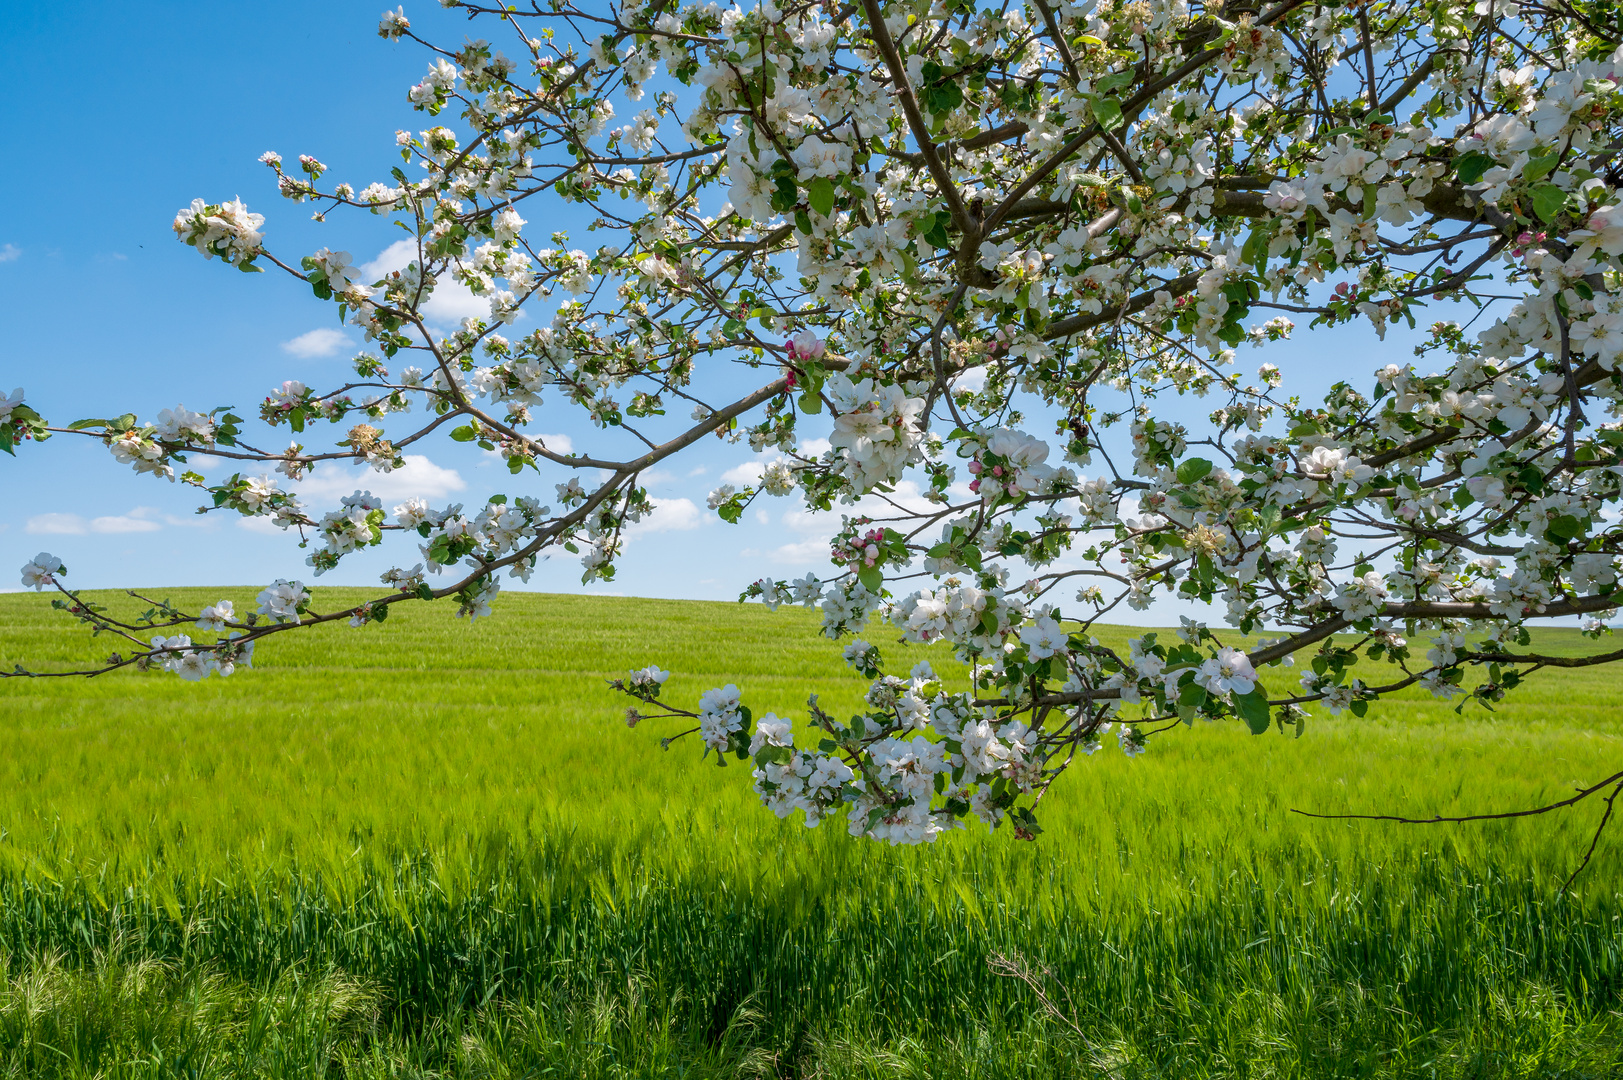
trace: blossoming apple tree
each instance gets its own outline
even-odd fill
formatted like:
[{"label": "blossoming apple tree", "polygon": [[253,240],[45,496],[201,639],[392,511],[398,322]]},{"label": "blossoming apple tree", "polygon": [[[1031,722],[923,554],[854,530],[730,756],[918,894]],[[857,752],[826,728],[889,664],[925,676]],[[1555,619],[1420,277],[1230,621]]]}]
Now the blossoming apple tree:
[{"label": "blossoming apple tree", "polygon": [[[1598,638],[1617,603],[1623,334],[1623,56],[1618,9],[1602,0],[1212,0],[1029,0],[993,6],[969,0],[767,1],[748,10],[689,0],[502,6],[446,0],[490,27],[490,38],[448,48],[420,39],[404,10],[384,14],[378,33],[426,49],[428,72],[407,94],[427,127],[395,134],[402,165],[373,182],[331,182],[316,157],[263,156],[281,196],[323,214],[375,215],[383,237],[404,226],[416,253],[405,269],[367,281],[346,252],[276,253],[265,219],[238,201],[193,200],[173,221],[178,240],[235,271],[270,271],[309,291],[368,339],[343,386],[274,388],[254,417],[176,407],[153,416],[47,421],[17,392],[0,404],[0,450],[55,436],[98,440],[135,472],[199,486],[210,510],[267,517],[311,542],[311,578],[358,550],[400,539],[409,553],[369,603],[326,612],[303,581],[271,583],[255,611],[154,609],[143,622],[119,621],[66,586],[61,561],[42,553],[22,573],[69,614],[126,644],[87,675],[131,665],[226,676],[266,637],[325,622],[381,623],[396,604],[449,600],[482,617],[501,585],[559,550],[579,557],[586,580],[612,576],[626,527],[652,510],[640,475],[713,435],[774,455],[753,487],[716,490],[710,508],[732,522],[756,499],[791,496],[840,519],[827,574],[748,584],[747,597],[820,608],[825,629],[872,685],[863,714],[841,721],[812,703],[810,729],[750,713],[730,685],[685,708],[660,697],[666,673],[650,667],[616,684],[635,699],[627,719],[684,718],[707,752],[749,760],[759,796],[777,814],[844,815],[853,834],[918,843],[973,816],[1034,835],[1037,803],[1059,774],[1108,735],[1133,755],[1156,730],[1201,719],[1298,728],[1309,705],[1362,715],[1369,702],[1416,683],[1438,697],[1495,702],[1538,667],[1623,660],[1623,650],[1576,659],[1539,654],[1527,627],[1577,617]],[[282,485],[323,461],[359,461],[385,472],[442,438],[500,451],[516,491],[472,510],[352,495],[336,507],[308,507]],[[1289,394],[1277,364],[1245,375],[1239,353],[1303,357],[1302,342],[1355,323],[1423,329],[1313,402]],[[1221,604],[1232,632],[1188,622],[1178,638],[1142,635],[1123,653],[1097,643],[1089,625],[1162,595]],[[874,641],[949,642],[974,674],[969,690],[949,693],[926,665],[895,673]],[[453,282],[489,300],[489,313],[441,336],[424,320],[425,301]],[[579,410],[600,432],[599,446],[565,454],[534,432],[559,410]],[[591,224],[590,239],[530,227],[566,204]],[[213,484],[186,466],[196,452],[235,463],[235,475]]]}]

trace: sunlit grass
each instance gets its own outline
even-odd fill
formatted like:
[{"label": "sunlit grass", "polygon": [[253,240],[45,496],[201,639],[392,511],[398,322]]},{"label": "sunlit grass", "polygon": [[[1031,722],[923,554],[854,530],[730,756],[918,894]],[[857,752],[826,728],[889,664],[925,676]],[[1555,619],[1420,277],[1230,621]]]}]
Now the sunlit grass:
[{"label": "sunlit grass", "polygon": [[[1042,805],[1045,834],[1033,845],[975,826],[922,850],[851,841],[838,821],[812,831],[760,809],[743,768],[700,763],[693,744],[662,751],[653,721],[629,731],[605,681],[653,661],[674,671],[665,694],[687,702],[717,683],[737,682],[755,712],[802,716],[809,692],[835,713],[855,708],[863,688],[805,613],[722,604],[504,595],[495,618],[468,625],[443,606],[402,608],[385,626],[292,633],[261,646],[254,671],[200,684],[133,672],[88,680],[6,680],[0,782],[0,937],[13,979],[85,980],[159,961],[159,999],[220,985],[241,1015],[286,992],[286,971],[361,989],[377,1011],[368,1028],[339,1025],[317,1056],[334,1075],[389,1075],[420,1066],[459,1075],[521,1075],[549,1060],[602,1076],[819,1067],[825,1075],[891,1072],[890,1058],[927,1075],[1409,1075],[1431,1061],[1434,1075],[1602,1075],[1619,1061],[1618,992],[1623,966],[1616,840],[1606,839],[1573,898],[1555,894],[1588,843],[1599,806],[1548,818],[1441,828],[1307,820],[1289,809],[1429,814],[1535,805],[1619,768],[1623,688],[1609,671],[1545,673],[1492,714],[1408,695],[1361,720],[1314,717],[1301,740],[1216,724],[1171,732],[1135,762],[1108,748],[1076,766]],[[0,597],[0,664],[49,668],[111,652],[32,594]],[[1052,967],[1089,1042],[1042,1018],[1032,993],[986,971],[987,953],[1016,950]],[[19,1026],[0,1015],[0,1058],[21,1075],[54,1068],[36,1046],[65,1004]],[[263,1071],[239,1020],[193,1027],[230,1069]],[[110,1008],[109,1048],[158,1003]],[[251,608],[250,590],[174,590],[189,604],[226,595]],[[1549,646],[1582,650],[1576,634],[1552,631]],[[164,1019],[158,1041],[194,1038]]]}]

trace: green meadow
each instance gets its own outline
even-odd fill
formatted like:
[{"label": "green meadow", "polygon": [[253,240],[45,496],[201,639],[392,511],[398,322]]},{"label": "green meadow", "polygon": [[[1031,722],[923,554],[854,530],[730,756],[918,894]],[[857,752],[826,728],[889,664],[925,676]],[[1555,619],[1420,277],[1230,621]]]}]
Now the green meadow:
[{"label": "green meadow", "polygon": [[[1587,847],[1602,805],[1525,820],[1434,827],[1310,820],[1288,811],[1450,814],[1537,805],[1623,768],[1623,680],[1608,670],[1541,673],[1492,713],[1412,695],[1357,718],[1314,715],[1301,739],[1212,724],[1167,733],[1138,761],[1107,748],[1073,766],[1041,806],[1045,833],[1033,844],[974,825],[924,849],[890,848],[771,816],[754,801],[746,769],[701,762],[691,741],[662,750],[660,721],[629,729],[605,680],[652,662],[673,670],[665,695],[687,703],[718,683],[737,682],[754,712],[802,717],[809,692],[834,712],[854,708],[864,688],[806,612],[727,604],[506,594],[493,617],[470,625],[446,605],[400,607],[385,625],[291,633],[260,645],[253,670],[195,685],[161,673],[0,681],[0,1077],[1599,1077],[1623,1074],[1623,828],[1608,834],[1571,893],[1559,889]],[[0,666],[55,670],[114,651],[30,593],[0,596]],[[936,651],[904,650],[876,631],[894,671],[928,655],[951,682],[964,674]],[[185,590],[164,594],[192,606],[226,596],[251,611],[253,590]],[[1576,653],[1593,646],[1572,632],[1548,631],[1539,644]],[[993,970],[996,956],[1027,966],[1030,983]],[[316,589],[318,609],[359,593]],[[97,596],[127,613],[144,608],[114,593]]]}]

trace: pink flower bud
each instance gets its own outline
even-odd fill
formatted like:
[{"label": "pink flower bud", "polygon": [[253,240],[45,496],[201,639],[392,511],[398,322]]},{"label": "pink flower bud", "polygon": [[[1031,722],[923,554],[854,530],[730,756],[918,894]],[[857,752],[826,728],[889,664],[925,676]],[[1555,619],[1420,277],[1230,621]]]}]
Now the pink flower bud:
[{"label": "pink flower bud", "polygon": [[798,359],[814,360],[819,358],[823,355],[825,348],[824,342],[808,329],[800,332],[790,343],[791,355]]}]

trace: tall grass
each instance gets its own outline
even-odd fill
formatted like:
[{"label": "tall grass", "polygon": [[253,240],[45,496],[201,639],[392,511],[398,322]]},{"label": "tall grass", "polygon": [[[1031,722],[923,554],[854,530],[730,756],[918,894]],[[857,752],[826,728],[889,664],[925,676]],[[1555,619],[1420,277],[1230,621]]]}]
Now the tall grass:
[{"label": "tall grass", "polygon": [[[602,681],[652,661],[675,670],[666,692],[681,697],[734,680],[757,712],[797,713],[813,690],[832,708],[854,708],[863,688],[801,614],[700,603],[512,596],[496,618],[468,626],[435,609],[401,612],[383,627],[295,634],[261,647],[256,671],[195,686],[163,675],[5,682],[0,792],[0,941],[9,981],[0,993],[0,1065],[18,1075],[188,1075],[286,1075],[786,1075],[1457,1076],[1610,1075],[1623,1069],[1623,906],[1612,840],[1570,897],[1556,891],[1587,845],[1595,813],[1442,829],[1308,821],[1287,809],[1441,812],[1533,804],[1617,768],[1623,687],[1604,671],[1541,678],[1493,715],[1408,699],[1364,720],[1314,719],[1301,740],[1208,725],[1171,734],[1137,762],[1108,751],[1075,767],[1044,805],[1045,836],[1030,845],[974,827],[923,850],[891,849],[774,819],[754,804],[743,770],[700,764],[691,746],[660,751],[657,731],[627,731]],[[32,596],[0,596],[0,659],[65,664],[96,649]],[[1046,1017],[1033,990],[987,969],[995,953],[1018,954],[1052,971],[1043,984],[1077,1028]]]}]

